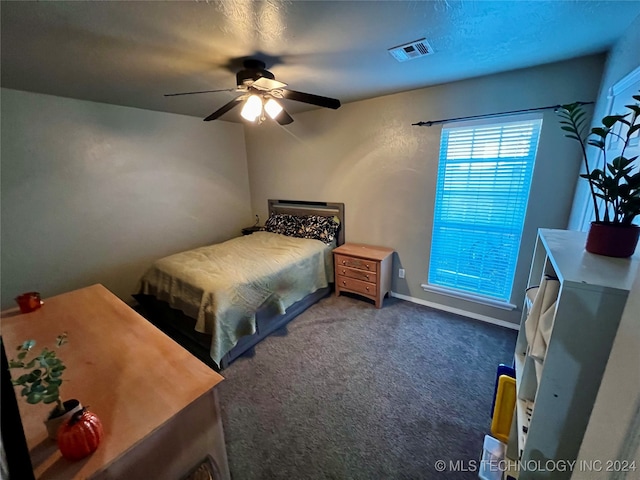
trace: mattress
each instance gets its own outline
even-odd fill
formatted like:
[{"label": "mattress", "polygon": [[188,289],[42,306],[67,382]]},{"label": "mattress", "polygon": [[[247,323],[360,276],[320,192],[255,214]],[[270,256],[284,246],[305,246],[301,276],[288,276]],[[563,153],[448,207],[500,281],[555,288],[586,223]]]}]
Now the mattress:
[{"label": "mattress", "polygon": [[240,338],[255,333],[255,313],[262,306],[273,305],[283,314],[291,305],[333,281],[332,246],[318,240],[298,238],[267,232],[256,232],[250,235],[240,237],[218,244],[202,247],[172,255],[156,261],[142,277],[136,290],[138,294],[152,295],[196,320],[195,330],[212,336],[211,357],[218,365],[223,356],[234,347]]}]

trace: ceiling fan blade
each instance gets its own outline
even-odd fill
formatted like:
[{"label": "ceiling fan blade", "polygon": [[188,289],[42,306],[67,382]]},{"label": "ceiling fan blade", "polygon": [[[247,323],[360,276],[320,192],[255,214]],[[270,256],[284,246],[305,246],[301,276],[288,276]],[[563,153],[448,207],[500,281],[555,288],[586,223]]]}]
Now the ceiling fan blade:
[{"label": "ceiling fan blade", "polygon": [[164,94],[165,97],[176,96],[187,95],[198,94],[207,93],[224,92],[237,90],[235,88],[231,88],[229,89],[220,89],[214,90],[198,91],[184,92],[178,93]]},{"label": "ceiling fan blade", "polygon": [[240,104],[245,97],[242,95],[232,100],[220,108],[204,119],[204,121],[209,121],[214,120],[220,117],[224,114],[231,110],[235,107]]},{"label": "ceiling fan blade", "polygon": [[276,121],[281,125],[287,125],[293,123],[293,119],[284,109],[273,119]]},{"label": "ceiling fan blade", "polygon": [[256,88],[260,90],[264,90],[269,91],[269,90],[285,88],[287,84],[280,82],[276,80],[265,77],[261,77],[254,81],[251,86]]},{"label": "ceiling fan blade", "polygon": [[291,90],[283,89],[282,92],[282,97],[286,99],[292,100],[315,105],[328,108],[334,109],[338,109],[341,105],[340,101],[336,99]]}]

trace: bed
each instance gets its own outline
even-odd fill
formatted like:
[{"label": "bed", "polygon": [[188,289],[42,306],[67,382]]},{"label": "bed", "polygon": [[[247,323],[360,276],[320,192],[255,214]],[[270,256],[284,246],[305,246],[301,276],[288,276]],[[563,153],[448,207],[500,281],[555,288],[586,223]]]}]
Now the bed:
[{"label": "bed", "polygon": [[310,306],[330,293],[333,280],[333,261],[331,252],[335,247],[344,243],[344,204],[339,203],[280,200],[268,200],[269,217],[264,230],[216,244],[178,253],[158,260],[142,276],[134,295],[142,315],[214,369],[223,369],[270,334],[281,328]]}]

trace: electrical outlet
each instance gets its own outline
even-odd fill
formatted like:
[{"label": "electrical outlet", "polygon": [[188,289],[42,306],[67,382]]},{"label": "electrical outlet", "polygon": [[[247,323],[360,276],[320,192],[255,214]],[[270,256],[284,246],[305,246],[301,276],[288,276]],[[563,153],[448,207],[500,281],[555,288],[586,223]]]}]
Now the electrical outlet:
[{"label": "electrical outlet", "polygon": [[399,278],[403,279],[404,277],[405,279],[405,269],[402,269],[402,268],[398,270],[398,274]]}]

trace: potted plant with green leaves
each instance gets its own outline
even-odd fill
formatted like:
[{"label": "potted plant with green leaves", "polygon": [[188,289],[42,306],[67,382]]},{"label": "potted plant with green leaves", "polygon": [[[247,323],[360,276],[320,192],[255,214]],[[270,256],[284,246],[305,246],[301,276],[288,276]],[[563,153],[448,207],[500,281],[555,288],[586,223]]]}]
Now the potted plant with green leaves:
[{"label": "potted plant with green leaves", "polygon": [[[26,402],[30,404],[37,404],[41,402],[45,404],[55,404],[53,408],[45,422],[49,437],[55,441],[59,427],[67,421],[76,412],[82,409],[79,401],[75,399],[68,400],[63,402],[60,396],[60,387],[63,381],[61,376],[66,368],[61,359],[57,357],[57,351],[46,347],[38,354],[31,352],[37,343],[33,340],[27,340],[16,348],[18,352],[15,359],[9,360],[9,369],[22,369],[26,372],[11,380],[14,386],[21,387],[20,394],[26,398]],[[67,334],[63,333],[56,338],[56,347],[59,348],[67,342]]]},{"label": "potted plant with green leaves", "polygon": [[[640,235],[640,226],[633,224],[634,220],[640,213],[640,177],[638,155],[630,156],[629,152],[632,142],[637,141],[640,129],[640,104],[625,105],[630,112],[624,114],[604,116],[600,126],[592,127],[587,134],[587,116],[581,103],[562,105],[557,111],[562,129],[566,132],[565,136],[580,143],[584,172],[580,176],[588,181],[595,219],[591,224],[587,239],[586,250],[592,253],[616,257],[628,257],[634,254]],[[640,92],[632,98],[640,103]],[[595,152],[595,158],[589,159],[590,152]]]}]

